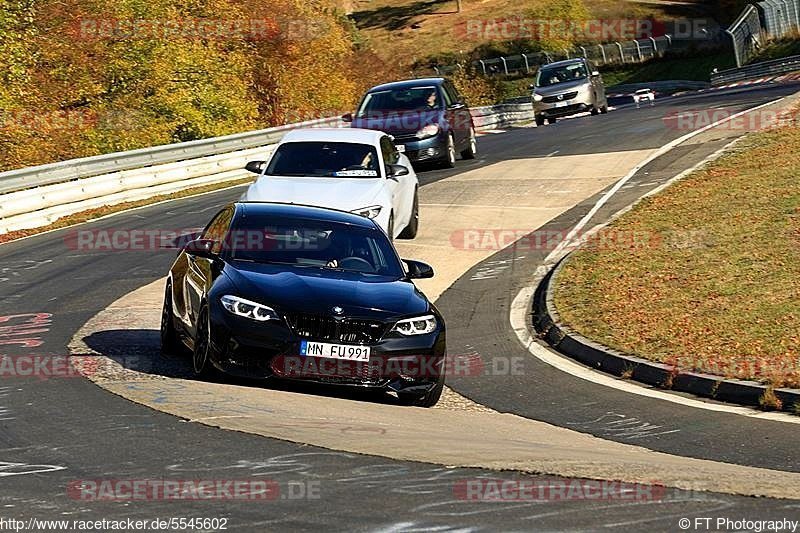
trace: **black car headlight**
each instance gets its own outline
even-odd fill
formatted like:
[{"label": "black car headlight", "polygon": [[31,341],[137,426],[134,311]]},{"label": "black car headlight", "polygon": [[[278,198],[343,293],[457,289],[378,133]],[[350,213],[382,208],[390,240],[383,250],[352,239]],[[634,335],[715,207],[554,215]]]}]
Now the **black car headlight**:
[{"label": "black car headlight", "polygon": [[392,331],[405,335],[419,335],[433,332],[437,326],[437,321],[434,315],[425,315],[423,316],[405,319],[398,321],[392,329]]},{"label": "black car headlight", "polygon": [[224,295],[219,299],[226,310],[235,315],[248,318],[259,321],[278,320],[280,319],[279,315],[272,308],[246,299],[231,295]]},{"label": "black car headlight", "polygon": [[433,137],[439,134],[440,130],[440,126],[437,124],[430,124],[425,126],[420,130],[416,132],[415,136],[419,139],[424,139],[428,138]]}]

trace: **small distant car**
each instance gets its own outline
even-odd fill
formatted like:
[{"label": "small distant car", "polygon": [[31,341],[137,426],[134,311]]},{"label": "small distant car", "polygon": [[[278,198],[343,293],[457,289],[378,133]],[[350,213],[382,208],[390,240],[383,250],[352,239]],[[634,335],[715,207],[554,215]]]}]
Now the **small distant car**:
[{"label": "small distant car", "polygon": [[637,106],[637,107],[644,101],[649,101],[650,105],[654,105],[655,94],[650,88],[646,88],[636,90],[633,94],[633,99]]},{"label": "small distant car", "polygon": [[438,403],[445,381],[445,322],[435,307],[416,287],[412,280],[433,277],[433,268],[418,261],[400,259],[386,234],[370,219],[345,212],[306,206],[264,203],[237,203],[226,206],[212,218],[198,239],[186,243],[168,273],[161,322],[161,346],[166,354],[192,349],[194,374],[205,378],[219,372],[250,378],[306,381],[395,393],[401,403],[428,408]]},{"label": "small distant car", "polygon": [[469,108],[465,100],[458,92],[452,82],[444,78],[423,78],[392,82],[376,86],[368,90],[357,107],[355,114],[346,114],[341,118],[346,122],[350,122],[353,127],[379,130],[392,135],[397,146],[413,162],[431,163],[444,168],[454,168],[459,152],[463,159],[474,159],[477,154],[476,132]]},{"label": "small distant car", "polygon": [[533,91],[531,97],[535,114],[535,121],[538,127],[544,125],[545,121],[550,124],[555,123],[557,118],[588,111],[593,115],[608,113],[608,104],[602,77],[590,61],[582,57],[548,64],[540,67],[535,82],[531,87]]},{"label": "small distant car", "polygon": [[406,155],[398,151],[390,136],[379,131],[347,128],[309,128],[289,131],[278,144],[268,161],[250,161],[245,169],[260,175],[241,197],[240,201],[264,201],[313,205],[352,212],[374,220],[392,238],[416,238],[419,225],[418,177]]}]

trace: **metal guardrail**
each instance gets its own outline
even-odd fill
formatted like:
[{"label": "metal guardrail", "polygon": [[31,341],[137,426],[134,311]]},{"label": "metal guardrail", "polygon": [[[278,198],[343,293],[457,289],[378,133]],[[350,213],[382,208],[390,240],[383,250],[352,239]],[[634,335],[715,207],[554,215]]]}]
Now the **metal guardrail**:
[{"label": "metal guardrail", "polygon": [[797,71],[800,71],[800,55],[794,56],[750,64],[743,67],[724,70],[711,74],[711,82],[712,86],[716,86],[728,83],[784,74]]},{"label": "metal guardrail", "polygon": [[[329,127],[342,125],[339,116],[221,137],[77,159],[0,173],[0,233],[45,225],[63,216],[88,209],[170,193],[189,187],[241,179],[250,176],[243,168],[247,160],[260,158],[290,130],[302,127]],[[471,112],[477,130],[489,130],[534,118],[532,106],[529,102],[473,108]]]},{"label": "metal guardrail", "polygon": [[4,172],[0,173],[0,195],[28,188],[64,182],[97,175],[219,154],[276,143],[288,131],[296,128],[339,124],[339,118],[327,118],[232,135],[152,147],[130,151],[113,153],[65,161]]}]

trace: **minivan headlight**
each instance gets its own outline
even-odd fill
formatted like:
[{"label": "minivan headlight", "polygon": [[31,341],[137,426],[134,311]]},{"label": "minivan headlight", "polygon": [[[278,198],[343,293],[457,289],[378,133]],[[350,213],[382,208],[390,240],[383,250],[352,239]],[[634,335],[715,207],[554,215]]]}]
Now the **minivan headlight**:
[{"label": "minivan headlight", "polygon": [[543,96],[537,93],[534,93],[532,96],[533,100],[537,102],[542,101],[543,97]]},{"label": "minivan headlight", "polygon": [[425,315],[423,316],[405,319],[398,321],[392,329],[392,331],[408,336],[409,335],[417,335],[431,333],[436,329],[437,321],[433,315]]},{"label": "minivan headlight", "polygon": [[235,315],[252,319],[257,321],[280,320],[279,315],[272,308],[246,299],[231,295],[225,295],[220,298],[223,307],[231,313]]}]

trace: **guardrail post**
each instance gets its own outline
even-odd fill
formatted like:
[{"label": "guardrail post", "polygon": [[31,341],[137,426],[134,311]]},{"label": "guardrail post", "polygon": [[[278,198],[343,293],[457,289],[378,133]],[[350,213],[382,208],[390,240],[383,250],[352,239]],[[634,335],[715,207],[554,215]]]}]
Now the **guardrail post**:
[{"label": "guardrail post", "polygon": [[654,37],[650,36],[649,39],[651,41],[653,49],[653,57],[657,56],[658,54],[657,42],[656,41]]},{"label": "guardrail post", "polygon": [[564,49],[565,55],[566,55],[566,59],[571,59],[570,54],[568,49]]},{"label": "guardrail post", "polygon": [[579,46],[580,49],[582,53],[582,57],[587,58],[587,53],[586,49],[582,46]]},{"label": "guardrail post", "polygon": [[529,63],[526,54],[523,53],[522,56],[523,60],[524,60],[526,74],[527,73],[531,72],[530,71]]},{"label": "guardrail post", "polygon": [[504,69],[504,73],[507,75],[509,74],[508,69],[507,63],[505,57],[501,56],[500,58],[503,64]]},{"label": "guardrail post", "polygon": [[607,60],[604,48],[602,44],[598,45],[598,46],[600,50],[603,63],[604,64],[608,63],[607,62]]},{"label": "guardrail post", "polygon": [[663,36],[665,36],[668,42],[668,46],[672,47],[671,46],[672,44],[672,39],[670,34],[666,34]]},{"label": "guardrail post", "polygon": [[640,63],[643,59],[640,45],[639,44],[638,40],[633,40],[634,43],[636,47],[638,59]]},{"label": "guardrail post", "polygon": [[619,50],[621,61],[623,64],[625,61],[623,49],[623,48],[620,42],[615,42]]},{"label": "guardrail post", "polygon": [[552,58],[551,57],[547,52],[543,52],[544,55],[547,62],[550,63],[552,62]]},{"label": "guardrail post", "polygon": [[482,70],[484,75],[488,75],[487,74],[486,66],[484,60],[479,60],[480,66],[481,64]]}]

